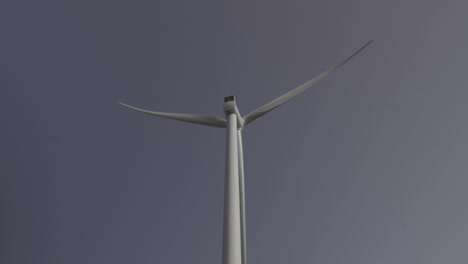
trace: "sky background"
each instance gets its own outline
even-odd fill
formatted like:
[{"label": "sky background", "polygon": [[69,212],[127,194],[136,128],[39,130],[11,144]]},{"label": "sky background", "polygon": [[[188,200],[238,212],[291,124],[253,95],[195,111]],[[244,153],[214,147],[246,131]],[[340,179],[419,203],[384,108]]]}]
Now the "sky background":
[{"label": "sky background", "polygon": [[252,0],[248,1],[190,0],[174,1],[118,0],[3,0],[0,4],[0,125],[0,263],[24,264],[133,263],[188,263],[221,264],[225,133],[222,129],[194,125],[137,113],[117,104],[118,100],[147,110],[222,115],[223,96],[234,94],[241,114],[247,113],[312,78],[347,57],[372,38],[374,42],[350,62],[295,99],[250,124],[243,132],[245,159],[248,263],[392,264],[401,263],[421,264],[468,263],[468,80],[468,30],[468,1],[402,0],[385,1],[365,0]]}]

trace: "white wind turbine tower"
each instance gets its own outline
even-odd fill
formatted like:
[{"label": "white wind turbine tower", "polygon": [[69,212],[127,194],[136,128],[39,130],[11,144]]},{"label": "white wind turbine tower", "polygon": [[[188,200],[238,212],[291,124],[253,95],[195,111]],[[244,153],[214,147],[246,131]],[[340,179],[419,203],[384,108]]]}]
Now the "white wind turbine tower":
[{"label": "white wind turbine tower", "polygon": [[248,114],[243,117],[240,115],[233,96],[228,96],[224,98],[224,104],[223,109],[227,120],[216,116],[196,114],[156,112],[141,109],[122,103],[119,104],[137,111],[161,117],[187,122],[209,126],[223,128],[227,130],[224,204],[223,245],[222,260],[222,264],[246,264],[246,240],[245,217],[245,198],[242,142],[241,133],[244,126],[267,113],[305,91],[310,87],[344,64],[360,52],[372,42],[371,40],[345,60],[305,83]]}]

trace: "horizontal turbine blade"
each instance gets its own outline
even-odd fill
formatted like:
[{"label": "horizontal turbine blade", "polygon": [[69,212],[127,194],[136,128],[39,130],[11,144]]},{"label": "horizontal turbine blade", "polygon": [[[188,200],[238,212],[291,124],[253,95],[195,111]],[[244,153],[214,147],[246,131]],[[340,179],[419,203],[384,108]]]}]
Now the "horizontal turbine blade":
[{"label": "horizontal turbine blade", "polygon": [[360,52],[370,44],[374,40],[371,40],[349,57],[340,63],[334,66],[321,74],[317,76],[313,79],[297,87],[285,94],[257,109],[243,117],[245,124],[247,124],[269,112],[300,94],[325,77],[329,74],[343,65]]},{"label": "horizontal turbine blade", "polygon": [[148,114],[157,116],[170,119],[203,125],[215,127],[226,128],[226,120],[216,116],[208,115],[197,114],[177,113],[172,113],[158,112],[150,111],[138,108],[119,102],[119,104],[134,110]]}]

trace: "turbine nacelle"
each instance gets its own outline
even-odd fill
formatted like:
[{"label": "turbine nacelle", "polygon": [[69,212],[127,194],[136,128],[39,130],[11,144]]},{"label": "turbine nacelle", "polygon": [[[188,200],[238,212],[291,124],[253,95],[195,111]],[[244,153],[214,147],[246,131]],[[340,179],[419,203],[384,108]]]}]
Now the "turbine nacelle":
[{"label": "turbine nacelle", "polygon": [[224,97],[224,101],[223,110],[227,118],[230,114],[235,114],[237,118],[237,128],[242,130],[245,124],[244,120],[240,114],[240,113],[236,105],[235,98],[234,94],[230,96],[228,96]]}]

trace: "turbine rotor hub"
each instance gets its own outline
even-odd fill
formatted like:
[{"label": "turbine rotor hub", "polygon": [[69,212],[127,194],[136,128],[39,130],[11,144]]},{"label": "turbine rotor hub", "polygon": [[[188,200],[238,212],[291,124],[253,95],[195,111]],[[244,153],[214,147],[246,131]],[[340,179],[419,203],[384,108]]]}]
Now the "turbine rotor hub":
[{"label": "turbine rotor hub", "polygon": [[235,95],[232,95],[224,97],[224,101],[223,110],[227,118],[230,114],[235,114],[237,118],[237,127],[238,129],[242,129],[243,128],[245,123],[244,120],[240,114],[240,113],[236,105],[235,99]]}]

